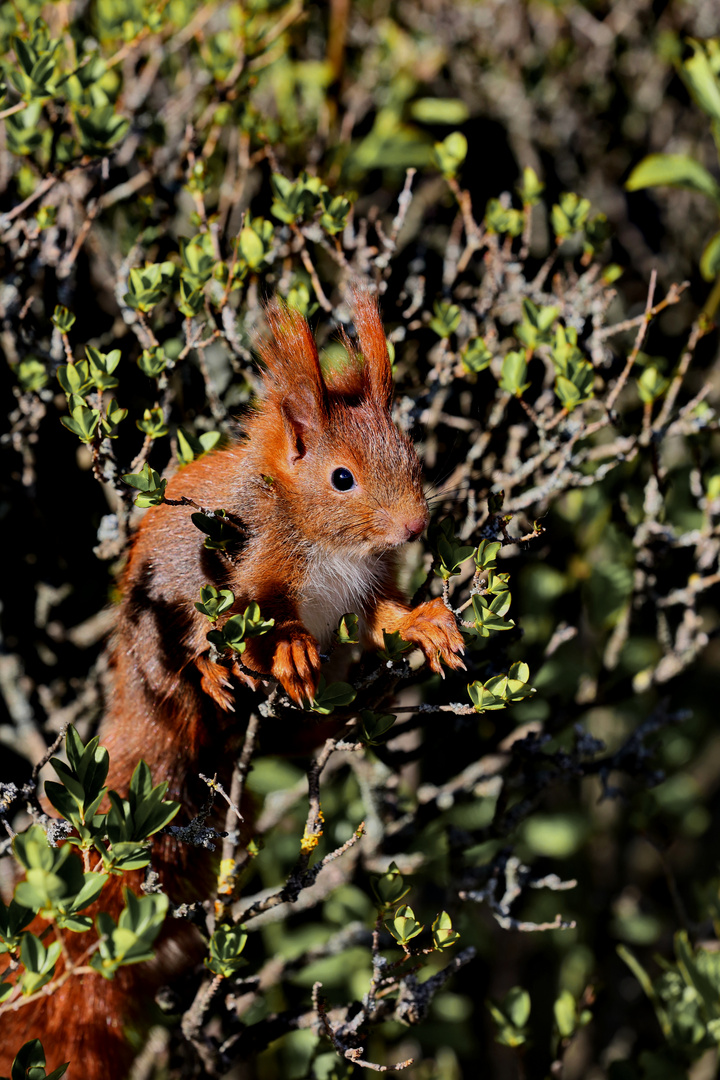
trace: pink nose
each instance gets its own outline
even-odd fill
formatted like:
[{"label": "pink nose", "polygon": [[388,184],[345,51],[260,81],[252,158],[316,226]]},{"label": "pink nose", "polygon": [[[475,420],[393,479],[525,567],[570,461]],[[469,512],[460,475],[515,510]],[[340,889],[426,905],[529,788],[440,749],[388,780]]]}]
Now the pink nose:
[{"label": "pink nose", "polygon": [[417,539],[425,529],[426,523],[426,518],[422,517],[403,523],[407,541],[413,541]]}]

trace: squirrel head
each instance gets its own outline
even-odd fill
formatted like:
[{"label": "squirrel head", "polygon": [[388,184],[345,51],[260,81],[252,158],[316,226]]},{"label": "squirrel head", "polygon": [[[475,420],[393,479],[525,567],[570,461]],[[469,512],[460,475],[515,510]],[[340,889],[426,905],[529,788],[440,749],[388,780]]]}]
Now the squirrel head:
[{"label": "squirrel head", "polygon": [[343,341],[348,353],[347,363],[322,372],[312,331],[300,313],[275,299],[267,307],[267,319],[272,337],[258,346],[265,367],[258,411],[248,424],[249,456],[292,523],[295,536],[316,546],[344,549],[361,557],[390,550],[419,537],[428,523],[428,508],[421,486],[421,466],[411,441],[394,426],[390,412],[393,396],[392,376],[385,336],[376,302],[366,292],[353,292],[353,314],[359,342],[358,350],[343,333]]}]

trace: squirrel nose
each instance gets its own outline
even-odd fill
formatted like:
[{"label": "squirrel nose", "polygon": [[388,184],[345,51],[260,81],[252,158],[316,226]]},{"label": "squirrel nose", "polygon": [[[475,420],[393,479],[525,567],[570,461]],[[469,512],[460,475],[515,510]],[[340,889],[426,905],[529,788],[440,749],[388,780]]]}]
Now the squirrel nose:
[{"label": "squirrel nose", "polygon": [[410,542],[416,540],[424,530],[427,522],[425,517],[420,517],[404,523],[404,528],[406,535],[406,541]]}]

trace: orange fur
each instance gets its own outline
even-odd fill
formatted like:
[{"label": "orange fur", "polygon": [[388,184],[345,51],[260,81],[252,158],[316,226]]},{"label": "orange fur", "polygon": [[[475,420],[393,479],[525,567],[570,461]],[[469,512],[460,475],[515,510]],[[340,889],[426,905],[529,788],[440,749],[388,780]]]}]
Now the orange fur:
[{"label": "orange fur", "polygon": [[[260,404],[247,421],[244,441],[187,465],[167,484],[167,499],[189,498],[208,509],[224,508],[245,526],[227,555],[206,550],[188,508],[165,504],[147,511],[133,543],[122,583],[123,597],[112,645],[113,691],[100,735],[111,756],[109,785],[124,793],[139,757],[149,762],[154,782],[169,781],[169,797],[181,800],[186,818],[198,811],[208,791],[197,775],[226,769],[242,726],[241,685],[260,681],[242,667],[277,680],[296,703],[314,697],[321,669],[320,653],[342,613],[356,610],[366,646],[382,645],[382,630],[396,631],[421,649],[433,671],[461,667],[462,639],[452,614],[438,598],[411,610],[395,583],[395,553],[424,529],[428,516],[415,449],[390,420],[392,381],[384,333],[375,302],[365,293],[354,294],[360,355],[350,346],[349,364],[323,378],[313,337],[303,317],[275,301],[266,312],[272,338],[258,347],[265,366]],[[4,1017],[0,1072],[9,1075],[11,1053],[28,1037],[42,1037],[50,1066],[71,1059],[68,1080],[123,1080],[130,1059],[121,1032],[133,1019],[132,1001],[143,1001],[175,970],[169,954],[183,951],[191,963],[195,952],[192,927],[170,919],[158,962],[123,969],[110,984],[95,975],[69,981],[49,998]],[[256,600],[264,617],[276,620],[271,632],[249,641],[240,663],[211,653],[207,640],[208,621],[194,609],[202,586],[233,589],[237,601],[227,617]],[[164,838],[154,846],[153,864],[172,900],[184,901],[211,890],[212,868],[205,853]],[[117,882],[111,882],[99,905],[116,916],[122,903]],[[338,490],[333,479],[339,468],[352,473],[352,490]],[[85,935],[68,935],[75,956],[86,947]]]}]

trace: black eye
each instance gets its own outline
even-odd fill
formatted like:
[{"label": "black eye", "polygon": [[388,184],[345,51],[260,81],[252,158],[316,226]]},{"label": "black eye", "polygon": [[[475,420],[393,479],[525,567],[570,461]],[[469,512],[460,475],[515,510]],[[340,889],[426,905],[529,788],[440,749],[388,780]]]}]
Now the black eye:
[{"label": "black eye", "polygon": [[347,468],[341,467],[334,470],[331,475],[331,481],[334,488],[340,492],[344,492],[349,490],[355,486],[355,479],[352,473]]}]

